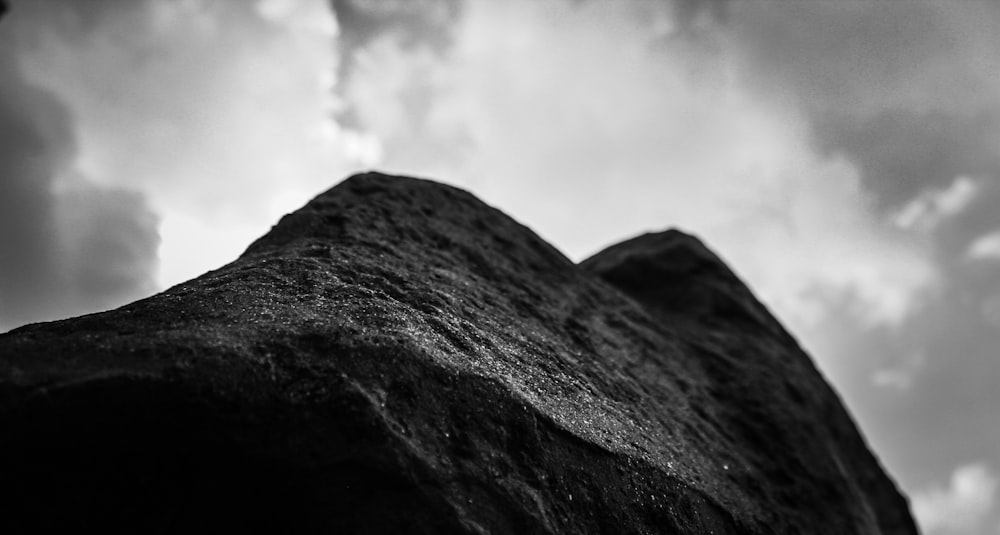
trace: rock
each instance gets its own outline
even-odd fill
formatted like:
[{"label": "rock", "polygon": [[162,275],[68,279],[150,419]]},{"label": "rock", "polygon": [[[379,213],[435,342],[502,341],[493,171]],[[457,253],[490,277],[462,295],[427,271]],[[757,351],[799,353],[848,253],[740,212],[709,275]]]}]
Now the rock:
[{"label": "rock", "polygon": [[796,343],[723,263],[695,239],[676,231],[641,236],[575,265],[525,227],[461,190],[428,181],[370,173],[352,177],[283,219],[234,263],[117,310],[18,329],[0,337],[0,461],[6,509],[0,520],[3,533],[95,528],[105,532],[266,531],[364,533],[440,533],[915,534],[907,503],[873,456],[835,394]]}]

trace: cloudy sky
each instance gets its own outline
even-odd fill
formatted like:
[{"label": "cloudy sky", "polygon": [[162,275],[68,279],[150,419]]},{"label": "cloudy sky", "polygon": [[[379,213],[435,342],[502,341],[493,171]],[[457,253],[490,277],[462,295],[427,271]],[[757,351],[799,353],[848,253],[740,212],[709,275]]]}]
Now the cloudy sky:
[{"label": "cloudy sky", "polygon": [[463,187],[526,223],[576,261],[636,233],[676,226],[701,236],[722,255],[801,340],[845,399],[880,458],[911,498],[918,520],[928,534],[999,534],[1000,524],[1000,362],[1000,96],[1000,1],[900,1],[406,0],[10,0],[12,11],[0,23],[0,329],[114,307],[227,263],[279,218],[355,170],[371,168],[427,176]]}]

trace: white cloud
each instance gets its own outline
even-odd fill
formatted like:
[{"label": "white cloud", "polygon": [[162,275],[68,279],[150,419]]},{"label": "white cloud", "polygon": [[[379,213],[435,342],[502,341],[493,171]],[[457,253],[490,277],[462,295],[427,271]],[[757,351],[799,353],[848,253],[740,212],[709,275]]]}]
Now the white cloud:
[{"label": "white cloud", "polygon": [[257,0],[255,7],[260,16],[266,19],[310,34],[315,32],[332,36],[336,34],[338,30],[335,18],[332,17],[326,2],[291,0]]},{"label": "white cloud", "polygon": [[934,191],[926,191],[905,205],[893,218],[893,223],[903,229],[909,230],[930,231],[938,227],[943,221],[960,213],[968,207],[982,188],[980,184],[965,176],[959,176],[946,188]]},{"label": "white cloud", "polygon": [[912,374],[900,369],[883,369],[875,372],[872,377],[873,382],[877,387],[900,389],[904,390],[909,388],[912,384]]},{"label": "white cloud", "polygon": [[992,509],[999,481],[984,463],[962,465],[955,469],[946,488],[936,487],[917,492],[912,497],[912,509],[922,530],[929,535],[934,533],[955,534],[972,533],[981,526],[982,522]]},{"label": "white cloud", "polygon": [[966,254],[967,258],[975,260],[1000,260],[1000,230],[981,236],[972,242],[967,249]]},{"label": "white cloud", "polygon": [[889,366],[876,370],[871,377],[872,383],[876,386],[882,388],[889,388],[899,390],[905,390],[910,389],[913,385],[917,375],[923,368],[926,362],[926,354],[922,351],[914,351],[902,358],[895,359],[895,362]]},{"label": "white cloud", "polygon": [[198,218],[186,216],[182,213],[175,213],[161,219],[160,230],[161,244],[158,251],[159,263],[156,279],[158,286],[162,289],[198,276],[209,270],[218,268],[234,260],[256,239],[270,227],[250,224],[241,225],[230,223],[222,225],[206,225]]}]

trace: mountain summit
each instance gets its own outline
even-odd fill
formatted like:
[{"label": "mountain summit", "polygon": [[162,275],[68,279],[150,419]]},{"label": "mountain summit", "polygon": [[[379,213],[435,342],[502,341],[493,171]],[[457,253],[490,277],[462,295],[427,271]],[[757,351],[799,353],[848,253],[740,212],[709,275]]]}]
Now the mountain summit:
[{"label": "mountain summit", "polygon": [[157,295],[108,312],[28,326],[0,336],[0,462],[5,497],[0,532],[17,533],[92,528],[107,532],[165,533],[259,531],[362,533],[423,533],[916,534],[907,503],[873,456],[837,396],[798,345],[732,272],[697,239],[676,231],[640,236],[576,265],[525,227],[464,191],[426,180],[371,173],[353,176],[283,219],[233,263]]}]

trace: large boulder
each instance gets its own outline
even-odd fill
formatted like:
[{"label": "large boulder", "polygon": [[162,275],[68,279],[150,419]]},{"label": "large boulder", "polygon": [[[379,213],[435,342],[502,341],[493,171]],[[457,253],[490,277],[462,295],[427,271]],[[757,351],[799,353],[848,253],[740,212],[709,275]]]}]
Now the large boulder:
[{"label": "large boulder", "polygon": [[358,533],[440,533],[915,534],[906,501],[877,462],[836,395],[793,339],[724,264],[697,240],[674,230],[635,238],[576,265],[525,227],[459,189],[423,180],[370,173],[352,177],[285,218],[233,263],[118,310],[19,328],[0,337],[0,469],[4,491],[0,533],[98,528],[104,532],[161,533],[219,530]]}]

